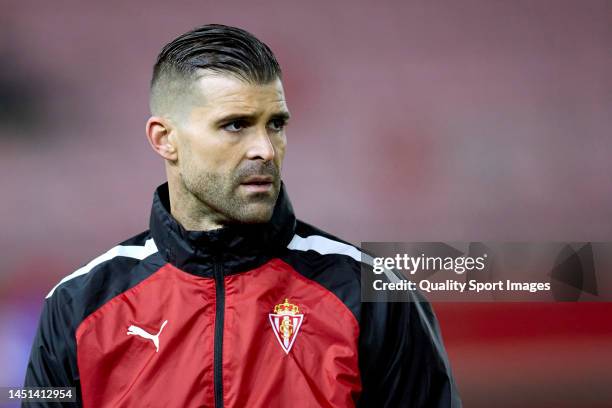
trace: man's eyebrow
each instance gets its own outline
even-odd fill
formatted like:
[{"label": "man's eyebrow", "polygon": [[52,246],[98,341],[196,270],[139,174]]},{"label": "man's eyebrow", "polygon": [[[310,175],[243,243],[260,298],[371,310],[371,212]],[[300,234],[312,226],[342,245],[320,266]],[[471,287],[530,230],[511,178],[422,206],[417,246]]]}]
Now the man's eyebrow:
[{"label": "man's eyebrow", "polygon": [[[257,114],[251,114],[238,113],[234,114],[229,114],[221,117],[215,120],[215,125],[220,125],[231,122],[236,121],[244,121],[251,122],[255,121],[258,116]],[[288,111],[283,110],[276,112],[271,115],[271,119],[279,119],[287,121],[292,117]]]},{"label": "man's eyebrow", "polygon": [[287,121],[289,120],[291,116],[289,112],[287,111],[280,111],[276,113],[275,113],[271,116],[273,120],[274,119],[279,119]]}]

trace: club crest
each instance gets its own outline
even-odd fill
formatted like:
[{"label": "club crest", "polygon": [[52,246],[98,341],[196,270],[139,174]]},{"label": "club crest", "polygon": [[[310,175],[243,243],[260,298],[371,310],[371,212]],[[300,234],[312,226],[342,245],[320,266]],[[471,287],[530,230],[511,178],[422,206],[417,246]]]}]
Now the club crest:
[{"label": "club crest", "polygon": [[302,323],[304,315],[299,313],[299,306],[289,303],[288,299],[285,299],[284,303],[279,304],[274,307],[274,313],[270,313],[269,316],[270,322],[275,335],[285,353],[288,354],[294,343]]}]

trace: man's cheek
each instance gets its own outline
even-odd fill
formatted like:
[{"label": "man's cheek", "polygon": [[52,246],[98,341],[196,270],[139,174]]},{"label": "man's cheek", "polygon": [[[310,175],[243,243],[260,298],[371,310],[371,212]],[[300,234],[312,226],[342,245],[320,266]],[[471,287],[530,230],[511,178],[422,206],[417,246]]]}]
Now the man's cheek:
[{"label": "man's cheek", "polygon": [[285,146],[283,145],[284,146],[278,148],[275,153],[275,161],[279,170],[283,167],[282,166],[284,160],[285,150]]}]

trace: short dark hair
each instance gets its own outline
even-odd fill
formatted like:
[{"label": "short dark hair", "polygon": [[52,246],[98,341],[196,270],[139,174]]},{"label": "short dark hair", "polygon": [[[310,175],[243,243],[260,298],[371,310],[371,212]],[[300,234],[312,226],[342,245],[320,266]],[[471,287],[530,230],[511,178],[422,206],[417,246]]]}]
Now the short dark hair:
[{"label": "short dark hair", "polygon": [[281,69],[273,53],[268,46],[243,29],[219,24],[208,24],[196,28],[176,38],[163,47],[155,62],[151,84],[151,97],[154,98],[156,85],[161,81],[184,80],[194,79],[197,71],[203,69],[219,73],[229,73],[245,81],[258,84],[265,84],[281,77]]}]

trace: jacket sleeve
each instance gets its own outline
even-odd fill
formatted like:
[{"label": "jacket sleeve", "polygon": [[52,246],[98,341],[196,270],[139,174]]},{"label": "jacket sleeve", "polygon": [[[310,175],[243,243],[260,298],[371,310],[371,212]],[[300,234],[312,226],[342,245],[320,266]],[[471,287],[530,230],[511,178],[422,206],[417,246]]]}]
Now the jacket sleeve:
[{"label": "jacket sleeve", "polygon": [[363,389],[357,407],[454,407],[461,407],[461,403],[452,374],[435,315],[429,303],[418,293],[411,293],[409,301],[400,302],[384,302],[362,303],[362,311],[360,345],[360,367]]},{"label": "jacket sleeve", "polygon": [[56,292],[52,297],[45,299],[43,309],[31,350],[24,383],[24,387],[77,387],[76,403],[24,402],[22,407],[55,407],[60,406],[73,407],[82,406],[81,402],[76,357],[76,344],[74,336],[70,306],[70,302],[63,302],[59,300],[60,295]]}]

